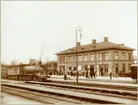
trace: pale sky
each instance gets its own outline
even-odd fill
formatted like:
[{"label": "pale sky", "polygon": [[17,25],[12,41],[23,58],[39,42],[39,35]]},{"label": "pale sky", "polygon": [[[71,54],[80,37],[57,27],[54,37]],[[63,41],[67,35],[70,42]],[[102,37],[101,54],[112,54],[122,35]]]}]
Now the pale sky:
[{"label": "pale sky", "polygon": [[[40,59],[41,52],[41,48],[43,48],[43,54],[42,59],[43,61],[52,60],[56,60],[56,56],[54,54],[67,48],[75,46],[75,31],[77,26],[82,26],[82,39],[81,44],[87,44],[91,43],[91,39],[95,39],[99,42],[103,41],[103,37],[108,37],[109,41],[117,43],[124,43],[126,46],[134,48],[137,50],[137,1],[50,1],[2,1],[1,4],[1,61],[3,62],[10,63],[11,61],[16,59],[20,62],[28,62],[30,58]],[[43,47],[41,46],[44,42]],[[136,56],[136,51],[134,53]]]}]

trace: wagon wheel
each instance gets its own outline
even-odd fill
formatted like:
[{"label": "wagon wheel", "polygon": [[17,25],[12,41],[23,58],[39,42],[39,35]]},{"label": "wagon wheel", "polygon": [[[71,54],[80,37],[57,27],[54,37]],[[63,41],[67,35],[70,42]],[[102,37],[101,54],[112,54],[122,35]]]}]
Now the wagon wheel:
[{"label": "wagon wheel", "polygon": [[33,77],[33,81],[37,81],[37,78],[35,77]]},{"label": "wagon wheel", "polygon": [[31,81],[32,79],[31,75],[30,77],[29,75],[28,80]]},{"label": "wagon wheel", "polygon": [[41,82],[42,82],[41,78],[38,78],[38,81]]}]

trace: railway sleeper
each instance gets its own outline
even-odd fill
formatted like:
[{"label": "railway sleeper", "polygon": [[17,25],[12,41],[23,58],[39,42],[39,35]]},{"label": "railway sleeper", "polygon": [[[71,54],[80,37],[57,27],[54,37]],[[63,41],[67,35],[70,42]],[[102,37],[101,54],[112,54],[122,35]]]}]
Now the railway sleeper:
[{"label": "railway sleeper", "polygon": [[117,91],[112,91],[111,89],[111,93],[114,94],[123,94],[121,92]]},{"label": "railway sleeper", "polygon": [[76,96],[68,96],[68,97],[76,99],[83,101],[88,101],[92,103],[98,103],[111,104],[117,104],[113,102],[104,101],[95,99],[87,98]]},{"label": "railway sleeper", "polygon": [[[55,83],[68,84],[72,84],[76,85],[76,84],[77,83],[71,82],[59,81],[51,80],[47,80],[47,84],[48,82],[51,83],[49,82]],[[91,83],[93,84],[87,83],[85,83],[81,82],[83,83],[79,82],[77,85],[83,86],[102,86],[99,84]],[[125,89],[133,90],[137,90],[137,88],[133,87],[125,87]],[[117,89],[124,89],[124,86],[121,86],[117,85],[119,86],[113,86]],[[110,85],[104,85],[104,87],[108,88],[112,88],[112,86]]]},{"label": "railway sleeper", "polygon": [[[132,96],[132,94],[127,92],[123,92],[123,95],[126,96],[127,95]],[[134,94],[133,93],[133,95],[134,95]]]},{"label": "railway sleeper", "polygon": [[101,93],[111,93],[110,90],[100,90]]},{"label": "railway sleeper", "polygon": [[99,91],[99,89],[90,89],[93,91]]},{"label": "railway sleeper", "polygon": [[138,95],[138,94],[132,94],[131,92],[131,96],[133,96],[137,97]]}]

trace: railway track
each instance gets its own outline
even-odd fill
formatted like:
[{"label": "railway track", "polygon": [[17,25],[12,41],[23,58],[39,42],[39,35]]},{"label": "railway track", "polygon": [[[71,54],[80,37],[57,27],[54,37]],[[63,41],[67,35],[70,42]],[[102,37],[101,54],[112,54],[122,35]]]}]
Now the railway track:
[{"label": "railway track", "polygon": [[[136,102],[136,99],[128,97],[124,96],[126,97],[121,97],[109,94],[108,95],[104,93],[99,92],[101,93],[98,94],[88,90],[89,89],[82,90],[82,87],[78,89],[77,87],[73,89],[73,87],[71,88],[67,88],[67,84],[64,88],[64,86],[59,87],[59,84],[57,88],[57,85],[56,87],[51,84],[47,86],[46,85],[42,85],[37,83],[33,84],[15,84],[17,85],[13,84],[5,83],[6,84],[2,84],[2,90],[7,87],[10,88],[18,89],[22,89],[26,91],[29,91],[41,93],[45,94],[56,95],[64,97],[67,97],[72,99],[79,100],[86,102],[97,103],[111,103],[109,104],[114,103],[114,104],[117,103],[129,103]],[[62,99],[61,97],[60,99]]]},{"label": "railway track", "polygon": [[24,88],[19,86],[18,88],[18,86],[14,87],[16,86],[6,85],[2,85],[2,92],[5,92],[20,96],[28,98],[39,101],[45,104],[56,104],[54,105],[59,104],[83,104],[81,105],[96,103],[113,103],[111,102],[102,101],[94,100],[87,98],[79,97],[78,95],[78,97],[66,95],[62,94],[56,93],[45,91],[41,91],[28,88]]},{"label": "railway track", "polygon": [[[82,81],[77,84],[80,86],[86,86],[99,87],[111,88],[111,90],[114,86],[115,89],[128,90],[132,91],[130,90],[137,91],[137,87],[129,86],[124,86],[120,84],[121,85],[116,84],[118,85],[115,84],[111,85],[113,84],[103,84],[99,83],[101,84],[97,83],[90,83],[82,82]],[[48,82],[51,83],[56,83],[60,84],[58,83],[65,84],[69,84],[76,85],[76,82],[72,81],[67,81],[53,80],[47,80],[47,84]]]},{"label": "railway track", "polygon": [[137,100],[137,91],[134,91],[130,90],[132,91],[117,89],[106,88],[100,87],[94,87],[80,86],[65,84],[51,83],[50,83],[42,82],[44,83],[40,82],[26,82],[24,83],[33,84],[37,84],[42,85],[47,87],[49,86],[53,88],[55,87],[55,88],[59,87],[57,88],[64,89],[62,88],[67,89],[71,89],[75,91],[77,90],[78,91],[85,92],[93,94],[105,95],[110,96],[125,98]]},{"label": "railway track", "polygon": [[[64,97],[64,99],[62,96],[62,98],[58,96],[58,97],[54,95],[50,94],[45,94],[38,91],[32,91],[25,89],[20,89],[12,87],[4,86],[2,86],[2,91],[12,94],[23,97],[39,101],[44,104],[62,104],[60,103],[64,104],[62,103],[67,104],[79,104],[84,103],[82,102],[84,101],[75,100]],[[87,104],[91,102],[84,102],[85,103]]]}]

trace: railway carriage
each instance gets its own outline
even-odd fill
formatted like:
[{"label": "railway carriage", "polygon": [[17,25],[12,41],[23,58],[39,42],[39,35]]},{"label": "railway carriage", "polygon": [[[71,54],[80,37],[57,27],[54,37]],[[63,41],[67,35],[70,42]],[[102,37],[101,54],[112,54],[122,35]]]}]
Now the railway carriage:
[{"label": "railway carriage", "polygon": [[137,70],[138,72],[137,64],[132,64],[131,67],[131,77],[132,79],[136,79],[137,81]]}]

